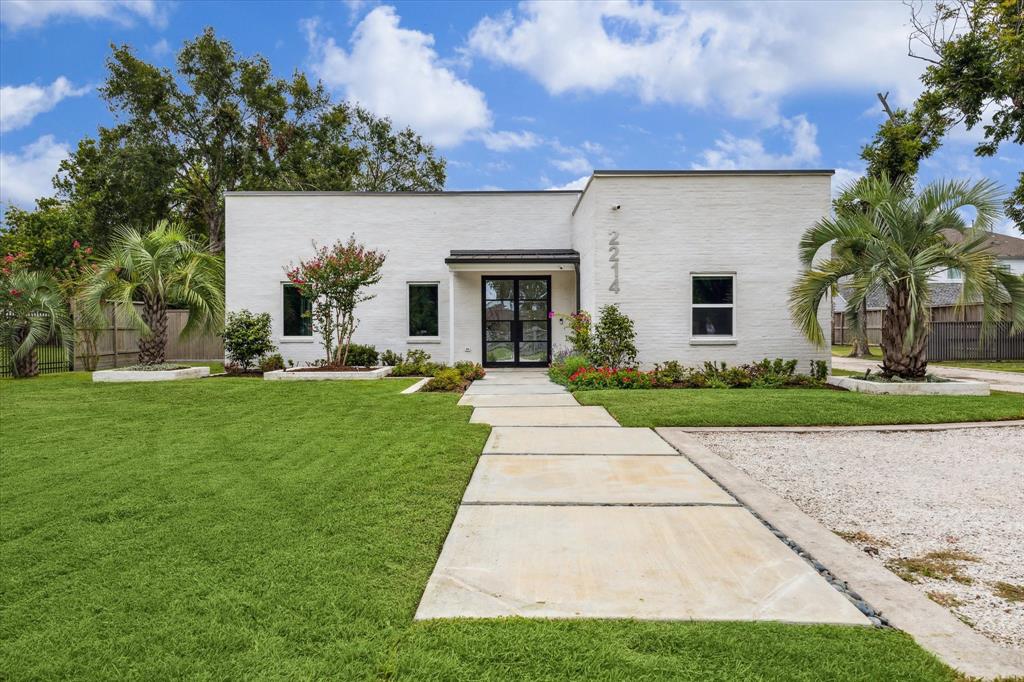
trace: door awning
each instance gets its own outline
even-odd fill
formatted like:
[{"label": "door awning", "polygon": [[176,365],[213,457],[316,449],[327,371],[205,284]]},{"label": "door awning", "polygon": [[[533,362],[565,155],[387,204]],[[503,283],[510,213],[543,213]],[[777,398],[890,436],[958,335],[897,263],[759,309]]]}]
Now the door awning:
[{"label": "door awning", "polygon": [[580,255],[576,250],[566,249],[509,249],[507,250],[450,250],[450,256],[445,259],[445,263],[450,265],[455,264],[580,264]]}]

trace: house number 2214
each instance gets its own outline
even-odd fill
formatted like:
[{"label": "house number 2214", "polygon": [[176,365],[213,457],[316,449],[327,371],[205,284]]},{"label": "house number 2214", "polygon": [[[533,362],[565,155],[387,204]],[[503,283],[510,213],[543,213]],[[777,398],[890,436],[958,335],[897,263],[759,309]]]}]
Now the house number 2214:
[{"label": "house number 2214", "polygon": [[613,275],[613,279],[608,290],[617,294],[620,290],[619,283],[619,233],[615,231],[610,231],[608,244],[609,258]]}]

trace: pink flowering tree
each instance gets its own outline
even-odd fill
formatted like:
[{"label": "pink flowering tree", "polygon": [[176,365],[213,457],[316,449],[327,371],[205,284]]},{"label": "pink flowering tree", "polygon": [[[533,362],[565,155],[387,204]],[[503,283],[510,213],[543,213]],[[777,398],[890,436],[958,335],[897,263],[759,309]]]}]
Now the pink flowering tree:
[{"label": "pink flowering tree", "polygon": [[326,355],[327,364],[346,366],[352,336],[359,323],[354,311],[359,304],[375,297],[366,290],[380,281],[386,256],[383,252],[366,248],[352,236],[345,242],[338,241],[331,247],[314,245],[315,256],[288,269],[287,277],[313,305],[313,324],[321,336]]}]

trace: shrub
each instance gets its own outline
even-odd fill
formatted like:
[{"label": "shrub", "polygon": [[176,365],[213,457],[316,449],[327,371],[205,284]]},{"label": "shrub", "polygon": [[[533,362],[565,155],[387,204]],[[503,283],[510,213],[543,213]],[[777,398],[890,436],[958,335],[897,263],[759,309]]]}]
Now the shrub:
[{"label": "shrub", "polygon": [[397,366],[403,362],[403,358],[401,354],[386,349],[380,356],[380,361],[383,366]]},{"label": "shrub", "polygon": [[465,380],[470,381],[481,379],[487,374],[481,364],[467,361],[456,362],[454,368],[459,370]]},{"label": "shrub", "polygon": [[613,304],[601,308],[598,322],[594,330],[591,348],[588,357],[593,365],[601,367],[635,367],[638,352],[635,342],[634,322],[619,310],[618,306]]},{"label": "shrub", "polygon": [[263,355],[275,352],[276,348],[271,339],[271,317],[269,313],[254,314],[248,310],[244,309],[228,315],[223,335],[225,350],[231,364],[238,366],[243,371],[247,371],[256,364]]},{"label": "shrub", "polygon": [[631,368],[608,368],[582,367],[568,377],[568,385],[574,390],[589,390],[619,388],[624,389],[649,389],[655,386],[654,372],[644,372]]},{"label": "shrub", "polygon": [[593,342],[592,323],[590,314],[585,311],[578,311],[569,316],[570,322],[570,331],[566,338],[570,344],[575,355],[583,356],[587,356],[591,353]]},{"label": "shrub", "polygon": [[550,379],[556,383],[564,385],[568,383],[568,378],[581,368],[589,366],[590,363],[586,357],[581,355],[569,355],[563,359],[562,363],[554,364],[549,368],[548,374]]},{"label": "shrub", "polygon": [[369,367],[376,366],[378,362],[379,354],[373,345],[354,344],[349,345],[348,360],[349,366]]},{"label": "shrub", "polygon": [[428,391],[462,391],[466,383],[467,383],[459,369],[453,368],[446,368],[444,369],[439,369],[429,381],[424,386],[421,390]]},{"label": "shrub", "polygon": [[264,356],[260,361],[258,366],[263,373],[274,371],[285,369],[285,363],[283,358],[279,352]]},{"label": "shrub", "polygon": [[821,382],[827,381],[829,369],[827,362],[822,360],[812,360],[810,363],[810,376]]},{"label": "shrub", "polygon": [[404,360],[395,366],[391,376],[433,376],[438,370],[446,368],[443,364],[430,361],[431,356],[423,350],[417,349],[409,350]]}]

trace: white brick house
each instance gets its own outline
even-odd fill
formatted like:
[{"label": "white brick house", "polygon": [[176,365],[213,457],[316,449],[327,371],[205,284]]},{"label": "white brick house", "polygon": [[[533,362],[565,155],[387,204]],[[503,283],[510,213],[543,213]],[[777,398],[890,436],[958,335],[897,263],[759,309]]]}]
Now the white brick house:
[{"label": "white brick house", "polygon": [[[422,347],[440,362],[477,361],[491,366],[546,365],[553,351],[565,346],[566,327],[558,315],[615,303],[635,321],[641,362],[723,360],[733,364],[769,357],[797,358],[803,372],[811,359],[829,360],[829,349],[816,349],[791,325],[787,305],[788,291],[800,269],[797,248],[801,233],[829,211],[831,170],[807,171],[595,171],[583,191],[393,193],[299,192],[231,192],[226,195],[227,309],[271,313],[275,340],[285,358],[300,364],[323,357],[318,339],[301,314],[303,303],[284,277],[288,266],[312,255],[312,242],[327,245],[354,234],[358,241],[387,253],[382,282],[374,287],[376,297],[356,310],[361,322],[353,340],[400,352]],[[825,300],[818,315],[824,329],[828,323],[829,304]]]}]

